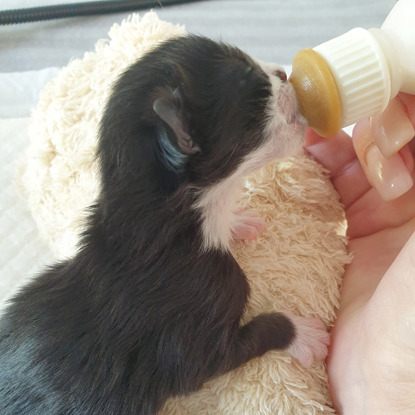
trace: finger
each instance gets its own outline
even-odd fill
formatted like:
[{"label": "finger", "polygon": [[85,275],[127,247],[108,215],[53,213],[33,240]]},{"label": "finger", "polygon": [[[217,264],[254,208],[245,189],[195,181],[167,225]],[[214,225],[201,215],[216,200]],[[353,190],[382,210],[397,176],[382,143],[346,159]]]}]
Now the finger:
[{"label": "finger", "polygon": [[403,105],[405,109],[409,119],[414,127],[415,127],[415,95],[413,95],[407,94],[402,92],[397,95],[396,99],[398,99]]},{"label": "finger", "polygon": [[335,135],[329,138],[324,138],[319,135],[312,129],[308,128],[305,134],[306,149],[327,169],[328,169],[332,177],[336,177],[342,169],[343,166],[347,164],[352,160],[356,158],[350,138],[345,132],[340,131]]},{"label": "finger", "polygon": [[340,196],[342,202],[346,208],[352,204],[371,188],[370,186],[355,153],[351,139],[345,132],[341,131],[332,137],[328,138],[323,138],[316,133],[311,129],[307,129],[305,134],[306,142],[306,150],[321,164],[330,172],[333,184]]},{"label": "finger", "polygon": [[[415,146],[411,146],[412,141],[410,145],[409,143],[399,150],[399,153],[409,172],[412,173],[414,169],[414,154]],[[414,139],[413,144],[415,144],[415,140]]]},{"label": "finger", "polygon": [[[388,228],[393,228],[401,226],[415,217],[415,186],[413,188],[400,197],[385,203],[380,196],[376,189],[372,188],[351,206],[347,209],[346,214],[348,225],[347,233],[350,239],[370,235]],[[413,172],[413,179],[415,179],[415,173]]]},{"label": "finger", "polygon": [[415,130],[404,105],[400,99],[396,98],[391,100],[384,112],[371,118],[371,129],[373,138],[379,149],[386,158],[390,157],[399,150],[406,144],[414,138]]},{"label": "finger", "polygon": [[411,174],[404,160],[399,153],[395,153],[390,158],[386,158],[379,149],[374,140],[373,133],[369,120],[364,120],[356,124],[353,131],[352,140],[358,158],[369,182],[379,193],[383,200],[387,201],[392,200],[397,198],[409,190],[413,185],[413,180]]}]

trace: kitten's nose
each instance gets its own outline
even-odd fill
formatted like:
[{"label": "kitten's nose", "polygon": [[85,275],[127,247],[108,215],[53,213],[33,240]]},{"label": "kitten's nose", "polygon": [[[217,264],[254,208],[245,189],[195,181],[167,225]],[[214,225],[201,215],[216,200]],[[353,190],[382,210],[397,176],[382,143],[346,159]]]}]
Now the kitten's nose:
[{"label": "kitten's nose", "polygon": [[286,71],[280,70],[279,69],[275,71],[274,74],[283,81],[287,81],[287,74],[284,72]]}]

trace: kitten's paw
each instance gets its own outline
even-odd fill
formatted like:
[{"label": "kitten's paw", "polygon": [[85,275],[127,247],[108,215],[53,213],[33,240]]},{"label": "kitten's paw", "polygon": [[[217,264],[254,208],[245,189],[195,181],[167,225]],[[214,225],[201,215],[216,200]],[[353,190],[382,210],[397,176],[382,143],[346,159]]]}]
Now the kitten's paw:
[{"label": "kitten's paw", "polygon": [[251,210],[241,210],[234,211],[234,223],[232,229],[232,238],[238,240],[256,240],[260,234],[265,231],[265,222],[263,218],[255,211]]},{"label": "kitten's paw", "polygon": [[328,350],[328,346],[330,342],[330,338],[322,322],[319,318],[307,318],[290,315],[290,319],[294,323],[296,334],[295,338],[292,344],[287,348],[287,352],[301,363],[301,365],[307,368],[310,367],[314,360],[323,360],[327,356]]}]

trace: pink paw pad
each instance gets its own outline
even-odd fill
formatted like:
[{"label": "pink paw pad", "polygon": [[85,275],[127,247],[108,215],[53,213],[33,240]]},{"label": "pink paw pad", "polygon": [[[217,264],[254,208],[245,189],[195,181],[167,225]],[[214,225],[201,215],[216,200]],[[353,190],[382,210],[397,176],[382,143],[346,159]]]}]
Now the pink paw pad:
[{"label": "pink paw pad", "polygon": [[255,211],[251,210],[241,210],[234,211],[234,223],[232,227],[232,235],[233,239],[240,240],[256,240],[259,235],[265,231],[265,222],[263,218]]},{"label": "pink paw pad", "polygon": [[301,365],[307,368],[311,366],[314,360],[324,360],[328,352],[328,346],[330,342],[330,338],[322,322],[319,318],[307,318],[290,315],[289,317],[294,324],[296,332],[296,336],[292,344],[287,348],[287,352],[301,363]]}]

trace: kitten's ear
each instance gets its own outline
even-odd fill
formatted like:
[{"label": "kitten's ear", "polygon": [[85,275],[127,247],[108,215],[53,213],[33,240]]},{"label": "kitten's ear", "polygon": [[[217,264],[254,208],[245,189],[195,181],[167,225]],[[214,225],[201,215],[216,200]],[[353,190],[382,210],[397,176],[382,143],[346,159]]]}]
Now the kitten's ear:
[{"label": "kitten's ear", "polygon": [[170,127],[174,134],[174,138],[169,134],[168,136],[173,146],[179,149],[182,154],[190,155],[201,151],[200,147],[196,144],[194,142],[188,132],[187,120],[185,118],[185,111],[183,107],[183,101],[179,90],[178,88],[173,91],[169,90],[154,101],[153,105],[153,109],[158,116]]}]

